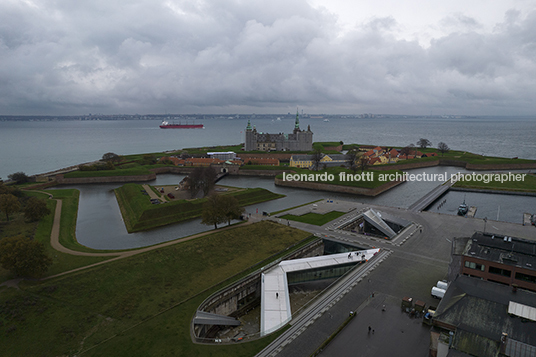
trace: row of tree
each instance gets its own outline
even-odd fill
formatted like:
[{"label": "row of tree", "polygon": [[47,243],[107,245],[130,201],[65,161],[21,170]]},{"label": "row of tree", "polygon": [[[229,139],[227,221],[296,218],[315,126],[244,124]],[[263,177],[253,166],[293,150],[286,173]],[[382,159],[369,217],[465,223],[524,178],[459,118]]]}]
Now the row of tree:
[{"label": "row of tree", "polygon": [[[420,139],[417,143],[418,146],[422,149],[433,146],[432,145],[432,144],[429,140],[424,138],[420,138]],[[446,152],[450,151],[450,149],[447,144],[443,142],[439,142],[438,145],[438,151],[442,153],[443,156]]]},{"label": "row of tree", "polygon": [[202,223],[208,225],[214,225],[215,229],[217,229],[217,225],[226,222],[230,225],[232,220],[239,219],[244,212],[244,208],[240,207],[238,200],[234,197],[229,195],[221,195],[214,193],[206,197],[208,201],[204,204],[202,214]]},{"label": "row of tree", "polygon": [[34,197],[27,197],[19,188],[5,185],[0,182],[0,210],[5,216],[8,223],[11,215],[22,210],[27,221],[33,222],[39,220],[50,213],[45,200]]},{"label": "row of tree", "polygon": [[[30,277],[38,277],[44,274],[52,263],[52,259],[45,253],[45,246],[41,243],[31,238],[26,237],[22,235],[0,238],[0,266],[5,269],[11,271],[15,276]],[[39,220],[50,213],[45,200],[34,197],[27,197],[19,188],[11,186],[7,186],[0,183],[0,212],[5,215],[7,225],[15,213],[22,211],[26,220],[31,222]],[[24,180],[24,176],[17,172],[14,177],[9,178],[17,182],[17,179]]]}]

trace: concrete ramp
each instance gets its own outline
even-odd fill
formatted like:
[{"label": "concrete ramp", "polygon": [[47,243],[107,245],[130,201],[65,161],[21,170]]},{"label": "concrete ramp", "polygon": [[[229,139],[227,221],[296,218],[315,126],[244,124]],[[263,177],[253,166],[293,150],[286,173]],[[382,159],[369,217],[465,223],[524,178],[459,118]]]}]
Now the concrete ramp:
[{"label": "concrete ramp", "polygon": [[291,272],[331,266],[345,264],[352,262],[358,263],[367,261],[380,251],[380,249],[370,249],[364,250],[321,256],[283,261],[261,275],[261,337],[275,331],[284,325],[292,319],[287,279],[287,272]]},{"label": "concrete ramp", "polygon": [[365,220],[392,240],[396,235],[396,234],[382,218],[380,214],[371,209],[370,209],[362,214]]},{"label": "concrete ramp", "polygon": [[237,319],[233,317],[222,315],[201,311],[197,311],[194,320],[194,324],[211,325],[234,326],[240,326],[241,322]]}]

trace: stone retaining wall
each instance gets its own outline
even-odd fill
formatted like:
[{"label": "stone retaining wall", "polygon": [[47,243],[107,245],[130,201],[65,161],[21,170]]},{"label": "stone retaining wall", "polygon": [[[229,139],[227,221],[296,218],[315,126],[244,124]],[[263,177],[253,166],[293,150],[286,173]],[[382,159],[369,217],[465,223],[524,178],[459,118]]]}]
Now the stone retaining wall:
[{"label": "stone retaining wall", "polygon": [[501,190],[481,189],[471,188],[455,187],[454,186],[449,188],[449,190],[453,191],[472,192],[482,193],[497,194],[514,195],[523,196],[536,196],[536,192],[525,192],[515,191]]},{"label": "stone retaining wall", "polygon": [[373,165],[368,168],[372,169],[377,170],[379,171],[390,170],[407,170],[412,169],[429,167],[438,166],[439,164],[439,160],[434,160],[436,161],[428,161],[408,163],[393,165]]},{"label": "stone retaining wall", "polygon": [[[274,177],[285,172],[288,172],[292,170],[240,170],[234,175],[245,176],[259,176],[270,177]],[[231,176],[234,173],[230,173]]]},{"label": "stone retaining wall", "polygon": [[437,166],[446,166],[461,167],[470,170],[513,170],[532,169],[536,169],[536,162],[532,163],[506,164],[473,164],[462,161],[447,159],[437,159],[439,160],[430,161],[406,163],[394,165],[374,165],[369,167],[372,169],[381,171],[395,169],[402,170],[406,170]]},{"label": "stone retaining wall", "polygon": [[56,175],[56,182],[59,184],[69,185],[70,184],[80,184],[103,183],[117,183],[138,182],[142,182],[154,180],[156,179],[156,173],[152,173],[147,175],[125,176],[111,176],[93,177],[71,178],[65,178],[63,174]]},{"label": "stone retaining wall", "polygon": [[247,159],[262,158],[273,158],[278,159],[281,161],[289,161],[292,155],[296,155],[295,154],[289,153],[277,153],[272,152],[268,153],[254,153],[250,154],[246,153],[237,153],[237,156],[241,158],[244,162],[247,162]]},{"label": "stone retaining wall", "polygon": [[291,181],[284,181],[278,178],[275,178],[275,185],[298,188],[333,192],[355,194],[367,196],[376,196],[404,182],[405,181],[392,181],[375,188],[367,188],[330,184],[313,182]]},{"label": "stone retaining wall", "polygon": [[535,163],[531,163],[509,164],[500,164],[488,165],[476,164],[478,165],[468,163],[465,167],[470,170],[508,170],[531,169],[536,169],[536,162]]}]

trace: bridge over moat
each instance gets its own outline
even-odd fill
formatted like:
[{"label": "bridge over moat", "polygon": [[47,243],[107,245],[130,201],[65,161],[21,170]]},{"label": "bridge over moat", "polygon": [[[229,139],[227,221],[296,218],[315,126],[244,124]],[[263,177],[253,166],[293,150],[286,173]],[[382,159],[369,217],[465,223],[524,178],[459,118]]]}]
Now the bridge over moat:
[{"label": "bridge over moat", "polygon": [[428,207],[441,196],[447,192],[452,186],[456,182],[453,180],[447,180],[446,182],[438,186],[415,202],[410,206],[409,206],[408,210],[416,212],[419,212],[424,210]]}]

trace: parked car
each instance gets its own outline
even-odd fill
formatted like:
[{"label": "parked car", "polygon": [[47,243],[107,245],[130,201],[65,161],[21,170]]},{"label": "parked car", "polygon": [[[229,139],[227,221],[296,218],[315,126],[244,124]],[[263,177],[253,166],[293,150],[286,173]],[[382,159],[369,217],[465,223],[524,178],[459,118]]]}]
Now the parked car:
[{"label": "parked car", "polygon": [[175,197],[172,193],[168,193],[167,196],[172,199],[176,198]]}]

